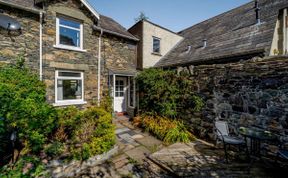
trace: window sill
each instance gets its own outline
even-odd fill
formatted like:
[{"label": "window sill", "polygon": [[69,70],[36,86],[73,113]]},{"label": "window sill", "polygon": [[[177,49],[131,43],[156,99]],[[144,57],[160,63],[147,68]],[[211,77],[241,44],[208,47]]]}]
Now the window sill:
[{"label": "window sill", "polygon": [[77,105],[83,105],[88,103],[85,101],[64,101],[62,102],[57,102],[52,105],[55,106],[62,106]]},{"label": "window sill", "polygon": [[52,47],[59,49],[61,49],[73,51],[83,52],[87,52],[87,50],[84,50],[80,48],[67,46],[63,45],[55,45]]},{"label": "window sill", "polygon": [[160,53],[152,52],[151,54],[153,55],[162,56]]}]

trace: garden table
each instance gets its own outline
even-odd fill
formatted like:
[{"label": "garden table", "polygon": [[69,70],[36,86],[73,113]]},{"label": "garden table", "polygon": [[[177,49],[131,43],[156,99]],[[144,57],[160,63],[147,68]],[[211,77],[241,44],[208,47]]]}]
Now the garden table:
[{"label": "garden table", "polygon": [[249,156],[250,160],[249,169],[248,171],[250,172],[250,170],[253,164],[256,160],[262,160],[266,165],[266,161],[262,158],[261,150],[262,152],[261,144],[269,142],[270,143],[278,143],[279,141],[279,136],[266,130],[257,128],[249,127],[251,128],[241,127],[239,129],[239,133],[243,136],[244,136],[247,147],[249,146],[247,140],[248,137],[250,140],[250,152]]},{"label": "garden table", "polygon": [[275,143],[278,142],[278,135],[275,134],[263,129],[256,128],[250,127],[252,128],[240,127],[239,129],[239,133],[245,138],[246,144],[248,144],[247,139],[248,137],[250,140],[250,155],[261,157],[261,144],[264,143],[271,142]]}]

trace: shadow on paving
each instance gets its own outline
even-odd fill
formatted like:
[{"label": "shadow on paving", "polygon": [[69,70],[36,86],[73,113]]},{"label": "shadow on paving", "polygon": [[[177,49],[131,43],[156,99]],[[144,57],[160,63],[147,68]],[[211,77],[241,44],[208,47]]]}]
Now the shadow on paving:
[{"label": "shadow on paving", "polygon": [[[240,157],[243,156],[238,153],[235,155],[230,156],[230,161],[227,165],[224,161],[225,159],[223,149],[215,147],[211,145],[201,141],[197,141],[188,144],[178,143],[174,144],[155,153],[149,156],[150,161],[151,159],[150,165],[146,166],[157,175],[160,177],[257,177],[261,178],[278,177],[287,177],[288,169],[281,168],[279,164],[275,164],[275,162],[271,162],[269,165],[262,162],[255,162],[249,170],[249,161],[246,159]],[[156,172],[160,170],[154,169],[153,171],[153,164],[155,164],[162,168],[162,170],[166,170],[166,173]]]}]

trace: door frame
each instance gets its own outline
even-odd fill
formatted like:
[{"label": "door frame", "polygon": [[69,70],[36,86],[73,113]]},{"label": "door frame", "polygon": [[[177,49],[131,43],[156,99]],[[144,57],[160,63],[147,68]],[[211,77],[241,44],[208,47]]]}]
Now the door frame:
[{"label": "door frame", "polygon": [[126,112],[127,110],[128,105],[127,102],[128,101],[127,98],[128,100],[127,93],[128,95],[127,91],[128,81],[126,76],[116,76],[115,79],[115,81],[113,93],[114,96],[113,101],[114,105],[113,103],[114,113],[116,110],[116,81],[119,80],[123,80],[124,84],[123,82],[124,85],[123,88],[124,86],[123,91],[124,89],[124,94],[123,98],[124,106],[120,106],[122,107],[122,111],[119,112]]},{"label": "door frame", "polygon": [[[115,93],[116,81],[116,77],[122,77],[126,78],[126,83],[127,81],[125,88],[126,92],[125,94],[126,100],[125,105],[126,103],[126,110],[127,110],[132,107],[128,105],[129,101],[128,102],[129,98],[128,99],[129,91],[129,78],[133,78],[134,80],[135,76],[136,75],[126,74],[121,74],[113,73],[108,75],[111,76],[112,76],[112,81],[111,81],[109,76],[109,79],[108,83],[110,84],[110,81],[112,85],[111,92],[111,96],[113,100],[112,104],[113,112],[117,112],[115,110]],[[135,81],[134,84],[134,107],[137,107],[135,106],[136,104],[136,92]]]}]

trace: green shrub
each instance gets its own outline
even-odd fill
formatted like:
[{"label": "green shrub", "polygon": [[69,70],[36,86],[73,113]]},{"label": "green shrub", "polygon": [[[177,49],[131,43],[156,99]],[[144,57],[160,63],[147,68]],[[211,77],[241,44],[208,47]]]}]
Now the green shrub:
[{"label": "green shrub", "polygon": [[58,108],[57,111],[58,120],[57,125],[57,129],[55,132],[53,137],[54,139],[55,140],[59,142],[65,142],[70,139],[73,138],[73,133],[76,128],[79,125],[77,125],[80,118],[80,113],[79,109],[74,106],[68,106],[70,107],[62,108]]},{"label": "green shrub", "polygon": [[[148,116],[145,116],[141,117],[142,121],[141,126],[147,131],[151,133],[161,140],[168,144],[179,142],[183,142],[186,143],[191,141],[195,139],[195,137],[188,131],[183,123],[174,119],[170,119],[162,117]],[[139,117],[137,117],[136,122],[138,122]]]},{"label": "green shrub", "polygon": [[47,172],[45,172],[45,167],[41,161],[40,160],[40,159],[34,156],[24,156],[16,163],[12,165],[12,164],[7,165],[5,166],[0,169],[1,178],[22,178],[41,177],[47,177],[49,176]]},{"label": "green shrub", "polygon": [[82,111],[79,117],[80,118],[77,123],[77,128],[73,131],[74,139],[73,145],[71,148],[71,153],[75,159],[85,160],[92,156],[96,155],[101,154],[110,150],[115,144],[115,127],[112,123],[112,114],[104,110],[106,109],[95,107],[93,107],[86,110]]},{"label": "green shrub", "polygon": [[65,150],[64,144],[60,142],[56,141],[51,144],[49,144],[45,150],[45,151],[47,155],[52,157],[56,157],[62,154]]},{"label": "green shrub", "polygon": [[47,139],[48,135],[55,129],[55,121],[56,117],[55,110],[53,107],[46,103],[46,88],[44,83],[39,80],[37,75],[31,72],[27,69],[19,66],[17,67],[7,65],[0,67],[0,117],[5,118],[4,122],[5,126],[5,131],[9,133],[13,130],[17,130],[17,138],[25,144],[27,151],[38,152],[43,148],[43,144]]},{"label": "green shrub", "polygon": [[187,110],[194,112],[200,111],[203,106],[203,100],[193,91],[195,91],[193,83],[187,74],[182,74],[178,75],[173,71],[157,69],[146,69],[137,76],[136,80],[139,87],[140,98],[139,101],[139,107],[142,113],[153,115],[158,115],[171,118],[181,118]]}]

